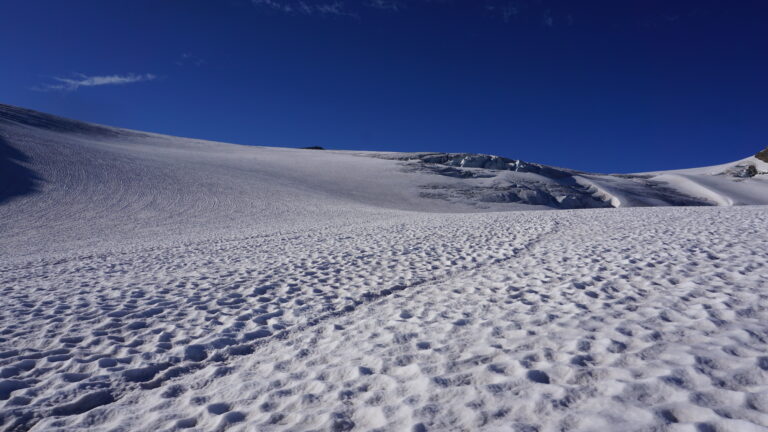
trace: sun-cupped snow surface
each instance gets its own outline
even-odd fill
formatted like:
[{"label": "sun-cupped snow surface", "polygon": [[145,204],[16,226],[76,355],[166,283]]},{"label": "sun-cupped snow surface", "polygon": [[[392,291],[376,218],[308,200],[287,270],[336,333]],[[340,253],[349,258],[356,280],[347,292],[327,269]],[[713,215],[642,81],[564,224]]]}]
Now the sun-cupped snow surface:
[{"label": "sun-cupped snow surface", "polygon": [[588,210],[571,212],[531,212],[458,215],[402,215],[387,221],[364,221],[328,229],[132,250],[123,253],[52,259],[2,268],[2,417],[8,429],[65,430],[145,430],[190,427],[199,430],[635,430],[681,426],[702,430],[759,430],[768,424],[768,275],[766,251],[768,212],[762,208]]},{"label": "sun-cupped snow surface", "polygon": [[600,431],[604,430],[763,431],[768,422],[768,207],[672,207],[503,212],[487,210],[668,204],[735,205],[760,202],[764,178],[726,175],[744,161],[714,171],[653,173],[630,176],[602,176],[527,164],[486,166],[486,158],[411,156],[236,146],[93,126],[10,107],[0,107],[0,410],[0,428],[11,431],[127,430],[338,431]]}]

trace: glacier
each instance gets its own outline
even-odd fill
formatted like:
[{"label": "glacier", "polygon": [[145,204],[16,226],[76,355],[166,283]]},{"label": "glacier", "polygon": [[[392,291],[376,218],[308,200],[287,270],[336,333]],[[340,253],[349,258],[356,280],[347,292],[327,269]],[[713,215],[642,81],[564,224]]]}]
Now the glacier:
[{"label": "glacier", "polygon": [[294,149],[239,145],[167,136],[85,123],[0,104],[0,429],[51,431],[92,430],[426,431],[765,430],[768,426],[768,168],[763,153],[713,167],[631,174],[589,173],[496,156],[465,153],[403,153]]}]

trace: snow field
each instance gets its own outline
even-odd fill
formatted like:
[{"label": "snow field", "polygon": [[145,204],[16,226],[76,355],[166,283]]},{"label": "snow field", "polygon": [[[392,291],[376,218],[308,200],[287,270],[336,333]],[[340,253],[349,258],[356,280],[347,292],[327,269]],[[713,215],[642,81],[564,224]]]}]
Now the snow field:
[{"label": "snow field", "polygon": [[[592,174],[528,164],[529,172],[481,168],[493,157],[320,151],[240,146],[108,128],[0,105],[0,429],[11,431],[231,430],[236,431],[768,431],[768,206],[767,176],[739,177],[754,157],[716,167],[632,175]],[[670,207],[508,212],[570,206],[717,205],[726,207]],[[427,163],[426,158],[472,161],[469,167]]]},{"label": "snow field", "polygon": [[656,427],[681,430],[762,430],[768,423],[768,381],[765,229],[768,216],[764,208],[650,209],[448,215],[404,214],[401,221],[366,223],[284,238],[202,243],[188,250],[156,250],[127,254],[117,263],[106,257],[54,262],[33,269],[3,270],[5,339],[15,347],[3,352],[3,388],[20,387],[7,394],[2,416],[45,430],[95,429],[298,430],[638,430]]}]

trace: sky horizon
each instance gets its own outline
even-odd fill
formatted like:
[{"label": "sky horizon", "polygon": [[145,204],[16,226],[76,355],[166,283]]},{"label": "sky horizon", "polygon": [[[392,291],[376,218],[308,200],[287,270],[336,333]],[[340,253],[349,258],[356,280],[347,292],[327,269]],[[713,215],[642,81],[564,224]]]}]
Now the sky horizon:
[{"label": "sky horizon", "polygon": [[0,19],[0,50],[8,67],[0,68],[0,102],[84,121],[179,136],[251,145],[295,147],[315,146],[343,150],[477,152],[587,171],[627,173],[719,164],[749,156],[768,146],[768,55],[767,3],[756,1],[616,1],[484,0],[239,0],[97,1],[51,2],[33,0],[9,4]]}]

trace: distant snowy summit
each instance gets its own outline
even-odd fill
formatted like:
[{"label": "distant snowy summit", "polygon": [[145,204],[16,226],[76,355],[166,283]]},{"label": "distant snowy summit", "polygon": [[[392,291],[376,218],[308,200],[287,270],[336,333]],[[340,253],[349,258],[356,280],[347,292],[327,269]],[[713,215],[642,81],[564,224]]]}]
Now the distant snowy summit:
[{"label": "distant snowy summit", "polygon": [[768,149],[742,160],[712,167],[630,174],[596,174],[491,155],[464,153],[407,153],[292,149],[228,144],[119,129],[77,121],[7,105],[0,105],[0,211],[0,216],[14,217],[33,212],[37,222],[61,213],[76,214],[84,221],[117,209],[112,216],[127,219],[126,225],[173,220],[194,209],[194,219],[206,219],[211,224],[256,217],[269,218],[301,213],[311,201],[333,208],[364,206],[415,211],[447,212],[659,206],[768,205]]},{"label": "distant snowy summit", "polygon": [[[480,168],[484,169],[535,173],[562,177],[566,177],[568,172],[575,172],[577,171],[559,169],[540,164],[506,158],[501,156],[472,153],[416,153],[410,154],[406,153],[405,156],[395,158],[405,160],[419,160],[427,164],[436,164],[462,168]],[[755,155],[756,161],[751,158],[736,162],[733,166],[725,170],[721,174],[743,178],[768,174],[768,172],[758,170],[759,161],[768,162],[768,147]],[[467,172],[467,176],[473,176]]]},{"label": "distant snowy summit", "polygon": [[406,169],[465,180],[460,184],[427,187],[422,196],[439,199],[456,200],[467,198],[480,202],[507,202],[567,209],[582,208],[656,206],[746,205],[768,203],[768,148],[755,156],[731,163],[712,167],[638,174],[598,174],[554,167],[492,155],[465,153],[382,153],[378,157],[402,161]]}]

